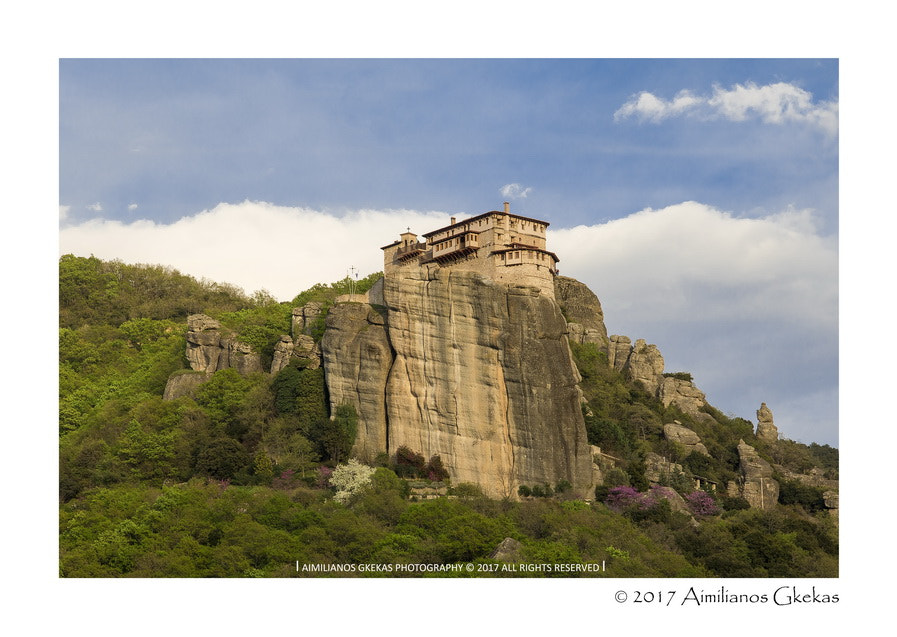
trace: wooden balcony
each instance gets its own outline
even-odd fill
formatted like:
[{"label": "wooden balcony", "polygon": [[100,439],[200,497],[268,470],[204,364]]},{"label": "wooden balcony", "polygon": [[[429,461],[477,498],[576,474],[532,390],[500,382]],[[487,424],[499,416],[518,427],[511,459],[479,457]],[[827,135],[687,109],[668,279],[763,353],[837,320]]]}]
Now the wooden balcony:
[{"label": "wooden balcony", "polygon": [[426,243],[416,242],[398,248],[396,254],[396,259],[400,261],[405,261],[418,256],[424,253],[426,249]]},{"label": "wooden balcony", "polygon": [[455,236],[437,245],[442,247],[434,247],[432,258],[438,260],[444,257],[457,257],[477,251],[480,246],[478,233],[474,232],[467,232]]}]

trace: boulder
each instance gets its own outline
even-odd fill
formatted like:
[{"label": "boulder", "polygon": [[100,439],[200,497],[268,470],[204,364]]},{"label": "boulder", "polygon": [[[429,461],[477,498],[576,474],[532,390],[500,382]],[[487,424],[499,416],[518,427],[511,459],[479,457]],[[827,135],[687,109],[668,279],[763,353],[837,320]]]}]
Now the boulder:
[{"label": "boulder", "polygon": [[212,374],[205,372],[196,372],[185,370],[184,371],[173,373],[168,379],[163,395],[163,400],[173,400],[185,396],[193,396],[196,389],[211,378]]},{"label": "boulder", "polygon": [[706,456],[710,455],[706,447],[702,444],[699,436],[693,431],[683,426],[677,422],[665,424],[663,427],[664,436],[667,440],[678,444],[685,448],[687,452],[696,452]]},{"label": "boulder", "polygon": [[489,559],[491,559],[502,562],[521,562],[521,555],[522,545],[519,541],[509,537],[505,537],[499,544],[493,552],[489,555]]}]

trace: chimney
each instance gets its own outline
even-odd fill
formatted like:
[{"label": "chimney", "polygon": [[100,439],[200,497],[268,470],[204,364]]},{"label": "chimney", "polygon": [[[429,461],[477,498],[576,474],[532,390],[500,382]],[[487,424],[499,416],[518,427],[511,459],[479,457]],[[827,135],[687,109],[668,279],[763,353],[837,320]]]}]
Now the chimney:
[{"label": "chimney", "polygon": [[508,202],[504,202],[504,213],[508,214],[509,212],[510,203]]},{"label": "chimney", "polygon": [[452,216],[450,219],[450,225],[454,225],[456,222],[456,217]]}]

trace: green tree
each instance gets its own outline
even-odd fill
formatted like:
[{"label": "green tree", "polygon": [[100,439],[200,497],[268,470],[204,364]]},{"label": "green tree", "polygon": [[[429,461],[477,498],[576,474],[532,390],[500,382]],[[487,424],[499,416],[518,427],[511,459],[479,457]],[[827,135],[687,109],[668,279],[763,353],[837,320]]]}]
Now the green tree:
[{"label": "green tree", "polygon": [[229,438],[219,438],[205,445],[197,457],[196,468],[197,473],[221,480],[229,480],[242,471],[246,470],[249,464],[249,456],[238,442]]},{"label": "green tree", "polygon": [[345,403],[337,407],[333,419],[319,419],[312,433],[311,438],[317,445],[322,454],[330,459],[333,463],[338,463],[349,454],[357,436],[357,414],[354,407]]}]

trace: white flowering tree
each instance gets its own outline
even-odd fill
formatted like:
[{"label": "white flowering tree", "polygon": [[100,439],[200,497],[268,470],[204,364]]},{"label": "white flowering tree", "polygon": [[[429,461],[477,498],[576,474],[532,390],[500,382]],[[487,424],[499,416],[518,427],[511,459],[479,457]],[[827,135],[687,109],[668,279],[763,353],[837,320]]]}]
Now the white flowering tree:
[{"label": "white flowering tree", "polygon": [[330,485],[338,490],[333,499],[344,504],[353,495],[359,492],[366,486],[371,483],[371,478],[376,469],[360,463],[356,459],[351,459],[347,464],[338,466],[333,472],[330,478]]}]

